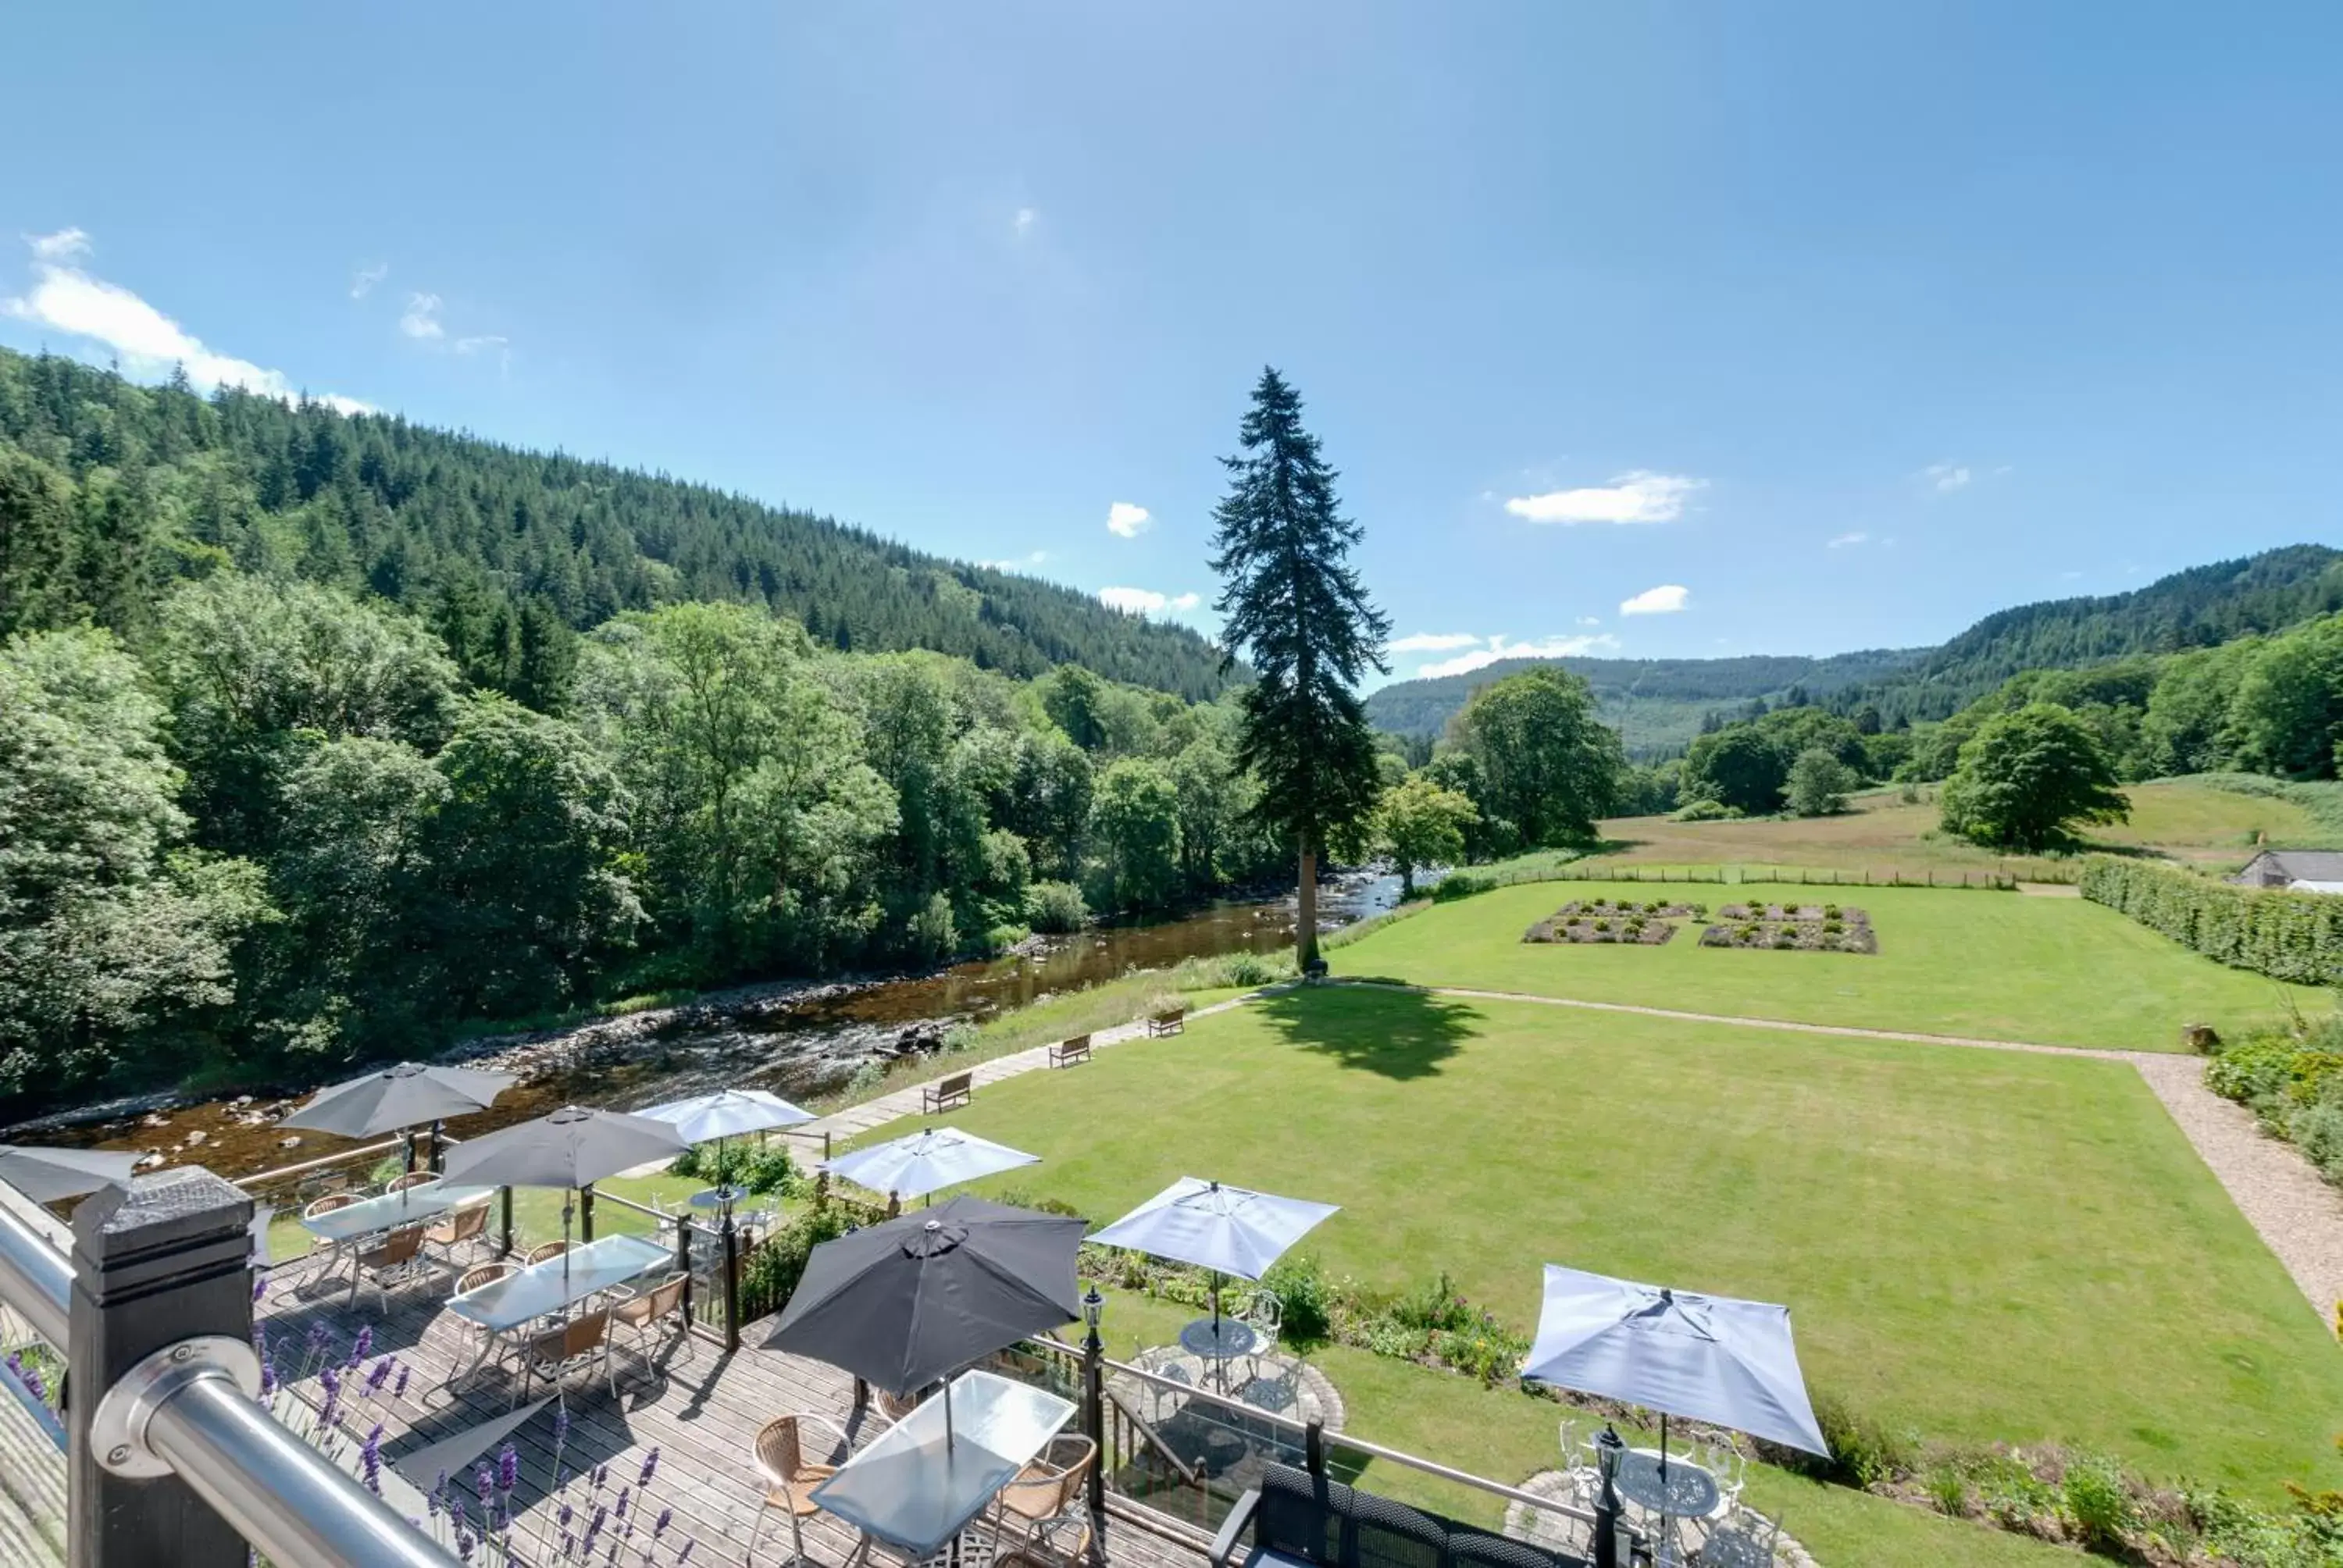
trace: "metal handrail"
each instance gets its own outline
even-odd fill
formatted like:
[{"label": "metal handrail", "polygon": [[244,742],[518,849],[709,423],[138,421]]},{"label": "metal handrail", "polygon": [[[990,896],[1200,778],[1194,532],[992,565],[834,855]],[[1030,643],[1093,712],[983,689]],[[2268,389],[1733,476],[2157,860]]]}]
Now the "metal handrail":
[{"label": "metal handrail", "polygon": [[[144,1422],[145,1441],[171,1471],[267,1558],[280,1563],[320,1564],[327,1568],[447,1568],[454,1560],[349,1475],[260,1408],[231,1375],[209,1371],[157,1392]],[[72,1262],[15,1214],[0,1206],[0,1298],[70,1359],[70,1312],[74,1271]],[[77,1397],[101,1404],[109,1390],[83,1391]]]},{"label": "metal handrail", "polygon": [[[405,1134],[380,1141],[357,1147],[287,1166],[248,1174],[236,1179],[247,1186],[276,1181],[287,1177],[401,1149],[405,1146]],[[464,1141],[443,1132],[438,1140],[443,1150],[457,1147]]]}]

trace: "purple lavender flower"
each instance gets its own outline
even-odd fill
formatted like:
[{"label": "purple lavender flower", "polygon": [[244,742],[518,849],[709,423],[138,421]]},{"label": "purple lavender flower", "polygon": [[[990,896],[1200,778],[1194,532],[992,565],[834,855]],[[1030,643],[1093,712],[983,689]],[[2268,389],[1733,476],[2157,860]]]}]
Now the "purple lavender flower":
[{"label": "purple lavender flower", "polygon": [[476,1539],[468,1529],[459,1528],[457,1540],[458,1559],[462,1563],[469,1564],[476,1547]]},{"label": "purple lavender flower", "polygon": [[573,1533],[566,1530],[562,1533],[562,1560],[566,1562],[572,1558],[576,1546],[576,1539]]},{"label": "purple lavender flower", "polygon": [[261,1364],[259,1399],[261,1402],[266,1403],[272,1400],[277,1391],[277,1375],[273,1362],[264,1359]]},{"label": "purple lavender flower", "polygon": [[631,1488],[622,1486],[618,1494],[613,1516],[622,1521],[627,1517]]},{"label": "purple lavender flower", "polygon": [[660,1457],[660,1448],[655,1445],[649,1451],[640,1468],[638,1483],[639,1487],[648,1488],[654,1478]]},{"label": "purple lavender flower", "polygon": [[267,1282],[266,1276],[256,1272],[254,1282],[252,1299],[255,1304],[260,1303],[265,1296]]},{"label": "purple lavender flower", "polygon": [[369,1490],[379,1497],[380,1492],[381,1445],[384,1433],[384,1422],[376,1422],[364,1442],[361,1452],[363,1479]]},{"label": "purple lavender flower", "polygon": [[652,1532],[654,1541],[662,1536],[672,1522],[672,1507],[664,1507],[654,1522]]},{"label": "purple lavender flower", "polygon": [[688,1538],[684,1542],[678,1553],[675,1560],[676,1568],[683,1568],[690,1557],[696,1545],[696,1539]]},{"label": "purple lavender flower", "polygon": [[361,1325],[352,1343],[347,1364],[353,1369],[370,1354],[373,1338],[373,1328],[371,1324]]},{"label": "purple lavender flower", "polygon": [[338,1414],[341,1392],[341,1380],[338,1370],[327,1365],[321,1373],[321,1384],[327,1392],[320,1409],[317,1423],[321,1429],[329,1429],[336,1425]]},{"label": "purple lavender flower", "polygon": [[508,1495],[517,1488],[519,1474],[519,1463],[517,1448],[508,1442],[499,1451],[497,1461],[497,1485],[499,1492]]},{"label": "purple lavender flower", "polygon": [[391,1370],[391,1361],[387,1356],[377,1360],[367,1377],[366,1384],[368,1394],[378,1396],[388,1379]]},{"label": "purple lavender flower", "polygon": [[566,1530],[571,1524],[573,1517],[573,1505],[565,1499],[560,1504],[557,1516],[557,1523]]},{"label": "purple lavender flower", "polygon": [[307,1353],[314,1354],[324,1347],[328,1332],[326,1324],[321,1321],[312,1322],[307,1334],[306,1349]]},{"label": "purple lavender flower", "polygon": [[571,1422],[565,1406],[558,1406],[554,1430],[554,1435],[557,1447],[565,1442],[570,1428]]},{"label": "purple lavender flower", "polygon": [[407,1387],[411,1368],[404,1362],[399,1362],[397,1376],[393,1390],[393,1398],[403,1400]]},{"label": "purple lavender flower", "polygon": [[477,1467],[475,1478],[476,1492],[485,1513],[490,1502],[495,1483],[494,1473],[489,1464],[484,1462]]}]

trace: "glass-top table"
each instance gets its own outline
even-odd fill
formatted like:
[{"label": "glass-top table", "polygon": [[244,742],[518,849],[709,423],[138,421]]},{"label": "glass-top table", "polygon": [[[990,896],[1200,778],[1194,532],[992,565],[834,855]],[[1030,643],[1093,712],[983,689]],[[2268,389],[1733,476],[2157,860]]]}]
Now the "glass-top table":
[{"label": "glass-top table", "polygon": [[919,1557],[936,1553],[955,1538],[1050,1442],[1077,1412],[1074,1403],[1044,1391],[988,1372],[970,1370],[950,1382],[947,1397],[930,1397],[809,1493],[813,1503],[856,1528]]},{"label": "glass-top table", "polygon": [[490,1199],[496,1188],[451,1184],[437,1180],[351,1203],[313,1217],[305,1216],[299,1223],[310,1233],[327,1241],[345,1241],[406,1224],[434,1219],[451,1211]]},{"label": "glass-top table", "polygon": [[447,1300],[448,1311],[495,1333],[505,1333],[538,1319],[560,1312],[595,1294],[674,1262],[674,1251],[639,1235],[617,1235],[599,1239]]}]

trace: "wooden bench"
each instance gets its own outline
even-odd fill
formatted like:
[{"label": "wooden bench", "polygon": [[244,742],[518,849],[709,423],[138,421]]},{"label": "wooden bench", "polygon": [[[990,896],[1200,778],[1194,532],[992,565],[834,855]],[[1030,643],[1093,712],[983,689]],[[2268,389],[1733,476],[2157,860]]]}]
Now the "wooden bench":
[{"label": "wooden bench", "polygon": [[1050,1045],[1047,1049],[1047,1065],[1051,1068],[1067,1067],[1090,1060],[1091,1053],[1091,1034],[1084,1033]]},{"label": "wooden bench", "polygon": [[1149,1018],[1146,1024],[1146,1035],[1151,1038],[1163,1037],[1182,1032],[1184,1029],[1185,1008],[1180,1007],[1159,1011]]},{"label": "wooden bench", "polygon": [[921,1086],[921,1113],[931,1113],[970,1103],[972,1100],[972,1071],[964,1071],[943,1079],[932,1084]]}]

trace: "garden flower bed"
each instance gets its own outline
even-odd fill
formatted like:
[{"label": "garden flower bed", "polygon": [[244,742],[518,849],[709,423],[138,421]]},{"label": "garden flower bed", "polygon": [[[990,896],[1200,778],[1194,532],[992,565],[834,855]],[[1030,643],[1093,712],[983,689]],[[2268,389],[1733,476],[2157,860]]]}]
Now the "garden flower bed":
[{"label": "garden flower bed", "polygon": [[1670,918],[1704,918],[1705,905],[1624,899],[1594,898],[1570,901],[1551,917],[1530,927],[1522,940],[1535,943],[1614,943],[1656,946],[1668,941],[1674,932]]},{"label": "garden flower bed", "polygon": [[1814,919],[1787,919],[1743,911],[1737,918],[1733,908],[1721,911],[1722,920],[1704,929],[1699,940],[1702,946],[1874,954],[1878,950],[1876,935],[1866,921],[1822,917],[1818,911]]}]

